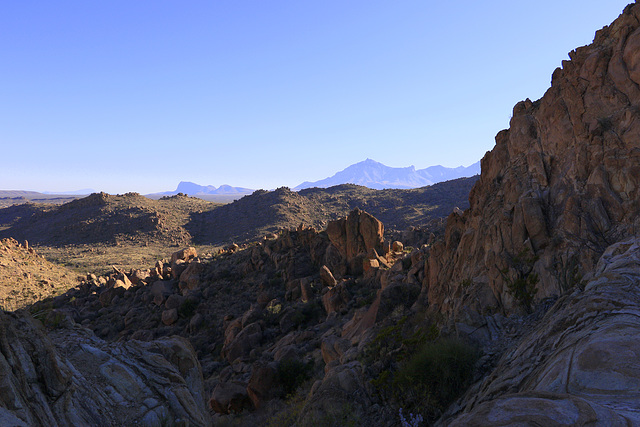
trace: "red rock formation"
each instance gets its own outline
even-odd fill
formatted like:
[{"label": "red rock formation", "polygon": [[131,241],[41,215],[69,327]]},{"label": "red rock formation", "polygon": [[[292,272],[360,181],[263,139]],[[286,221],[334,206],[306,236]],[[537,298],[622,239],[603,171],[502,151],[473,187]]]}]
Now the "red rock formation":
[{"label": "red rock formation", "polygon": [[362,273],[362,258],[357,257],[361,255],[365,255],[372,249],[380,253],[384,253],[384,227],[381,222],[368,213],[356,208],[345,218],[329,222],[326,232],[333,246],[337,248],[343,258],[347,260],[349,267],[348,271],[353,274],[358,274]]},{"label": "red rock formation", "polygon": [[567,273],[575,264],[583,272],[590,271],[604,249],[626,235],[636,232],[640,223],[640,70],[640,5],[630,5],[613,24],[597,32],[593,44],[576,49],[553,74],[551,87],[540,100],[533,102],[528,99],[515,105],[509,129],[497,133],[495,147],[482,158],[482,175],[470,193],[470,208],[462,214],[452,213],[448,219],[445,241],[434,245],[426,262],[423,288],[432,309],[451,314],[459,312],[466,306],[480,312],[489,308],[513,311],[519,306],[506,287],[505,278],[515,275],[513,258],[526,249],[538,257],[533,269],[539,276],[537,298],[560,294],[567,283]]}]

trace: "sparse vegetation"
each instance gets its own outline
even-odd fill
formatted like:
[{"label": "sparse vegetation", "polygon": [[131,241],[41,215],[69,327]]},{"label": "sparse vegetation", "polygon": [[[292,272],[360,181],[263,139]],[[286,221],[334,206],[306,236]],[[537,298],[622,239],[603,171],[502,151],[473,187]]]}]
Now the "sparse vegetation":
[{"label": "sparse vegetation", "polygon": [[561,256],[555,264],[556,268],[553,273],[557,280],[561,291],[564,294],[569,292],[577,287],[583,289],[585,284],[582,279],[582,275],[580,271],[580,267],[579,260],[575,253],[571,254],[565,254],[565,256]]},{"label": "sparse vegetation", "polygon": [[306,363],[297,359],[286,359],[279,362],[277,370],[277,374],[278,382],[282,385],[285,396],[292,396],[301,385],[310,378],[313,368],[313,362]]},{"label": "sparse vegetation", "polygon": [[405,358],[395,370],[391,369],[383,371],[379,377],[372,382],[382,397],[394,405],[405,409],[412,414],[421,415],[426,419],[431,422],[438,418],[447,406],[463,393],[470,384],[473,377],[474,367],[479,355],[478,351],[472,346],[454,338],[438,338],[424,344],[414,353]]},{"label": "sparse vegetation", "polygon": [[[514,256],[509,256],[509,260],[510,268],[499,270],[507,286],[508,291],[525,310],[530,314],[537,289],[536,286],[539,280],[538,274],[533,271],[534,266],[539,257],[532,254],[527,247]],[[514,274],[509,274],[512,269]]]},{"label": "sparse vegetation", "polygon": [[195,302],[191,299],[187,298],[182,303],[178,309],[178,313],[180,317],[185,318],[190,318],[194,313],[197,306],[197,303]]}]

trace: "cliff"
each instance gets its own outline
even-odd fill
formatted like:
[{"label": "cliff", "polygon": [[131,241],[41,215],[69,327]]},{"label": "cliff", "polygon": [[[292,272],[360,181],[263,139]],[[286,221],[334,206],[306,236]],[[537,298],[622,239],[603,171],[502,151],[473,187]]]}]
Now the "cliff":
[{"label": "cliff", "polygon": [[521,309],[520,302],[507,287],[518,279],[537,274],[535,300],[564,293],[578,282],[581,274],[592,270],[606,247],[635,232],[640,224],[640,108],[640,33],[638,20],[640,5],[629,5],[614,23],[598,31],[592,44],[574,50],[553,74],[551,87],[540,100],[533,102],[527,99],[514,107],[509,129],[497,133],[495,148],[483,157],[481,177],[470,193],[470,210],[449,215],[445,240],[432,248],[426,261],[423,291],[431,310],[459,316],[464,310],[512,313]]}]

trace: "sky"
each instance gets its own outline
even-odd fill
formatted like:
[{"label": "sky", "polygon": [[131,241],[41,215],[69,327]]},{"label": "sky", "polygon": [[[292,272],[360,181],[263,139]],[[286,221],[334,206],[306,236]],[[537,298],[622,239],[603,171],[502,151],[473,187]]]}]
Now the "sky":
[{"label": "sky", "polygon": [[495,145],[494,136],[508,126],[513,106],[522,99],[539,99],[549,87],[551,75],[574,48],[591,43],[596,30],[611,23],[623,10],[628,0],[455,1],[410,0],[392,1],[364,0],[283,1],[279,0],[142,0],[76,1],[23,0],[2,2],[0,17],[0,190],[67,191],[89,188],[114,194],[132,191],[144,194],[173,190],[180,181],[268,189],[324,179],[354,163],[370,158],[392,167],[467,166],[479,160]]}]

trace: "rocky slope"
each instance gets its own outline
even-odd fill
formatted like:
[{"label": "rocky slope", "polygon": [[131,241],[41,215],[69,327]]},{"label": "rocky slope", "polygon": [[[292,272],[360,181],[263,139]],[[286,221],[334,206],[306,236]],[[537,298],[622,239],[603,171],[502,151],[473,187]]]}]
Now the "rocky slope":
[{"label": "rocky slope", "polygon": [[183,226],[188,220],[191,213],[195,211],[215,208],[217,205],[194,198],[176,196],[163,200],[155,201],[133,193],[122,195],[111,195],[104,193],[96,193],[87,197],[70,202],[60,206],[29,204],[18,205],[0,210],[0,221],[5,229],[1,231],[0,235],[28,240],[34,244],[64,245],[69,244],[114,243],[130,241],[140,244],[146,240],[164,244],[187,243],[190,239]]},{"label": "rocky slope", "polygon": [[551,308],[537,328],[530,333],[512,350],[503,357],[494,371],[468,392],[461,405],[453,410],[458,416],[443,418],[440,425],[463,426],[489,425],[500,426],[521,424],[536,425],[640,425],[640,408],[638,404],[638,391],[640,384],[639,344],[636,338],[640,332],[638,286],[640,282],[640,239],[629,238],[608,248],[600,259],[583,292],[578,290],[562,298]]},{"label": "rocky slope", "polygon": [[[90,337],[89,327],[101,339],[141,346],[140,340],[155,343],[177,335],[188,338],[202,365],[209,404],[218,422],[246,408],[256,412],[245,414],[244,425],[263,424],[286,406],[282,399],[300,386],[298,379],[288,379],[286,373],[291,369],[309,379],[319,380],[317,397],[338,389],[330,383],[344,376],[358,378],[357,383],[363,386],[362,367],[355,359],[358,353],[355,346],[349,353],[350,368],[346,370],[336,359],[355,344],[373,324],[361,325],[353,315],[372,305],[382,277],[390,275],[389,265],[406,254],[392,251],[384,245],[382,224],[369,214],[355,209],[348,217],[331,223],[326,233],[309,228],[285,231],[281,235],[240,251],[235,246],[211,260],[200,259],[194,248],[185,248],[150,269],[125,272],[115,271],[107,277],[89,276],[82,284],[64,295],[33,305],[30,310],[50,323],[59,318],[70,324],[70,328]],[[399,304],[406,308],[417,298],[420,288],[417,282],[407,286],[397,283],[389,289],[411,291],[402,293],[392,292],[377,303],[376,311],[390,311]],[[332,416],[333,410],[326,399],[317,398],[307,412],[307,424]],[[344,390],[338,408],[343,408],[349,399],[349,390]],[[351,338],[340,338],[346,323]],[[404,267],[401,263],[392,274],[402,276]],[[360,405],[368,405],[371,401],[366,393]],[[366,414],[366,406],[358,406],[358,414]],[[332,371],[327,364],[333,360],[337,371]],[[333,392],[329,400],[336,402],[337,396]],[[70,331],[60,331],[61,337]]]},{"label": "rocky slope", "polygon": [[230,204],[193,216],[192,222],[187,228],[195,238],[195,243],[220,243],[234,241],[239,243],[258,239],[267,234],[276,232],[281,229],[294,228],[301,224],[322,229],[332,220],[345,216],[354,208],[364,209],[384,222],[389,231],[403,231],[410,227],[424,227],[430,225],[432,221],[447,215],[456,207],[463,209],[468,206],[468,194],[477,177],[449,181],[422,188],[409,190],[375,190],[351,184],[340,185],[326,189],[314,188],[294,192],[285,187],[269,192],[261,190]]},{"label": "rocky slope", "polygon": [[71,271],[48,261],[42,256],[37,253],[30,247],[28,242],[19,243],[13,239],[2,239],[0,243],[0,307],[5,310],[15,310],[29,305],[46,298],[58,295],[77,285],[76,275]]},{"label": "rocky slope", "polygon": [[207,202],[197,198],[179,195],[153,200],[134,193],[122,195],[95,194],[60,206],[33,204],[24,204],[0,209],[0,237],[10,237],[20,240],[28,240],[36,245],[121,244],[148,245],[221,245],[234,242],[245,243],[282,229],[294,228],[301,224],[323,228],[329,221],[345,215],[355,207],[366,209],[384,220],[389,228],[402,231],[411,226],[417,227],[424,226],[434,219],[447,215],[455,206],[463,209],[468,206],[468,194],[476,178],[466,178],[412,190],[387,190],[379,191],[353,185],[340,186],[327,189],[310,189],[296,193],[284,187],[271,192],[260,190],[226,205]]},{"label": "rocky slope", "polygon": [[62,313],[50,313],[44,320],[54,331],[48,330],[26,312],[10,313],[0,312],[0,345],[2,349],[0,363],[3,374],[0,380],[0,421],[1,425],[22,426],[45,425],[73,426],[90,425],[100,426],[131,425],[157,426],[170,421],[175,424],[205,426],[212,424],[204,408],[204,393],[200,366],[188,341],[178,337],[148,343],[132,342],[120,344],[108,344],[97,338],[89,331],[67,321]]},{"label": "rocky slope", "polygon": [[[16,423],[92,423],[95,406],[105,413],[106,424],[118,424],[122,415],[149,424],[188,419],[189,424],[290,425],[396,425],[405,416],[448,425],[634,425],[640,423],[637,391],[640,380],[637,345],[640,271],[640,242],[635,235],[639,219],[640,92],[636,66],[640,61],[640,5],[632,5],[610,26],[598,32],[593,44],[576,50],[553,76],[552,86],[539,102],[524,101],[515,107],[510,129],[497,134],[496,146],[482,161],[482,174],[471,193],[469,210],[450,213],[442,239],[406,251],[401,242],[386,241],[384,225],[370,213],[355,208],[344,218],[328,218],[322,232],[304,225],[275,233],[242,248],[234,244],[208,258],[188,246],[146,269],[114,270],[102,276],[89,275],[71,291],[31,306],[28,313],[0,314],[3,375],[1,418]],[[320,210],[320,202],[335,195],[315,189],[307,196],[281,189],[271,193],[261,191],[229,207],[217,208],[218,218],[203,212],[198,226],[249,222],[241,213],[251,211],[286,223]],[[78,395],[86,393],[91,408],[84,408]],[[378,199],[366,205],[373,210],[383,203]],[[114,411],[114,401],[127,410]]]},{"label": "rocky slope", "polygon": [[613,24],[597,32],[593,44],[571,51],[569,60],[553,73],[552,86],[539,101],[522,101],[514,107],[509,129],[497,134],[495,148],[482,159],[482,175],[470,194],[470,210],[449,217],[445,241],[435,246],[429,256],[424,287],[431,309],[462,316],[467,309],[479,312],[488,308],[509,313],[519,310],[520,301],[509,292],[508,285],[537,273],[536,300],[563,293],[575,284],[577,275],[592,270],[604,249],[624,236],[635,233],[640,225],[640,146],[640,96],[638,67],[640,62],[640,31],[638,27],[638,5],[630,5]]}]

